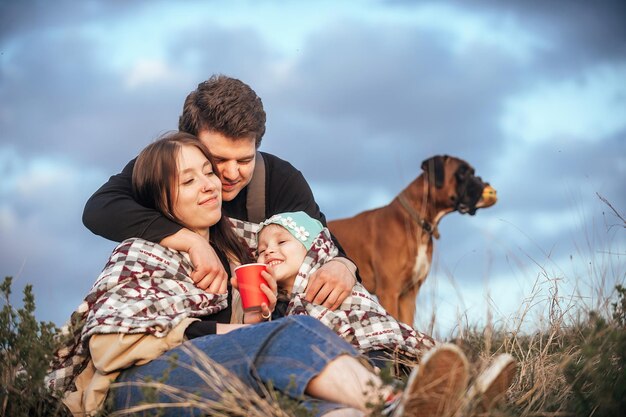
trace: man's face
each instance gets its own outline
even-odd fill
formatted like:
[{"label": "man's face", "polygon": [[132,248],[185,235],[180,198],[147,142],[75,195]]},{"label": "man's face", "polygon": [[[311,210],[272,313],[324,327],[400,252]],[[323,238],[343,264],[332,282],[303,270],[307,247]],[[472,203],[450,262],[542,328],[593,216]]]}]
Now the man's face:
[{"label": "man's face", "polygon": [[222,197],[223,201],[230,201],[234,199],[244,187],[250,183],[254,171],[256,150],[254,138],[229,138],[218,132],[204,130],[198,133],[198,137],[209,149],[215,160],[216,168],[222,183]]}]

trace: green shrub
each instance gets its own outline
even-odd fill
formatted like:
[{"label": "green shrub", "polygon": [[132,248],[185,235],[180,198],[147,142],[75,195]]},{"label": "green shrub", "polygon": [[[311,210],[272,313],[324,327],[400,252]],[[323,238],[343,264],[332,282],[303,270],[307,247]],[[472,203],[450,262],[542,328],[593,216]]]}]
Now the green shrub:
[{"label": "green shrub", "polygon": [[626,330],[624,314],[624,307],[626,303],[626,289],[617,285],[618,301],[612,304],[614,309],[612,319],[607,320],[595,312],[590,312],[587,322],[578,329],[580,347],[578,352],[572,356],[564,371],[564,375],[571,386],[572,394],[572,407],[577,415],[600,417],[622,415],[626,407]]},{"label": "green shrub", "polygon": [[35,302],[31,285],[27,285],[24,289],[23,308],[15,309],[10,302],[12,278],[6,277],[0,286],[0,295],[3,299],[3,306],[0,312],[0,376],[2,381],[0,391],[0,416],[20,417],[25,416],[64,416],[68,415],[61,403],[49,394],[44,385],[44,379],[54,347],[53,337],[59,331],[52,322],[37,322],[34,316]]}]

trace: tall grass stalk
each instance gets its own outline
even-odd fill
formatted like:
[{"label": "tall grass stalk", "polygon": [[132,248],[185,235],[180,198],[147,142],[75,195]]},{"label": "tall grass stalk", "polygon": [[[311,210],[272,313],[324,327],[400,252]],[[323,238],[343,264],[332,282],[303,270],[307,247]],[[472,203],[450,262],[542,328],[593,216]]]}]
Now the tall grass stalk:
[{"label": "tall grass stalk", "polygon": [[[170,362],[170,367],[181,367],[198,376],[203,383],[194,393],[167,384],[166,378],[161,382],[151,382],[117,383],[112,385],[112,389],[130,385],[134,385],[140,387],[146,397],[158,393],[168,398],[168,403],[156,402],[130,407],[124,410],[111,413],[110,416],[118,416],[131,415],[148,410],[155,411],[166,408],[192,408],[205,415],[220,417],[234,417],[238,416],[263,417],[268,416],[285,417],[296,416],[298,409],[298,403],[294,401],[290,404],[286,403],[286,398],[279,398],[279,394],[270,387],[262,387],[262,392],[258,393],[246,385],[221,365],[212,360],[203,352],[190,344],[184,344],[180,349],[194,361],[190,364],[180,361],[174,356]],[[219,393],[214,400],[208,399],[210,393]]]},{"label": "tall grass stalk", "polygon": [[[542,262],[530,259],[539,269],[531,289],[515,313],[507,317],[494,313],[493,303],[487,310],[486,324],[470,324],[466,314],[459,314],[458,325],[449,337],[462,347],[473,364],[472,375],[477,375],[498,353],[511,353],[518,360],[518,373],[502,404],[490,411],[491,416],[552,417],[571,416],[598,417],[625,415],[626,409],[626,254],[621,244],[626,228],[625,219],[605,198],[598,196],[610,208],[611,218],[605,216],[603,226],[609,239],[606,245],[592,232],[583,232],[585,249],[580,246],[576,255],[582,258],[589,255],[584,271],[577,270],[571,280],[577,284],[569,287],[564,273],[557,267],[555,273],[542,266]],[[17,309],[10,304],[11,279],[7,277],[0,287],[3,305],[0,315],[0,416],[18,417],[35,415],[66,416],[68,412],[43,388],[43,379],[53,347],[53,336],[58,330],[52,323],[38,322],[34,319],[35,302],[31,286],[26,286],[24,293],[24,307]],[[171,366],[180,366],[199,376],[204,384],[194,392],[184,391],[168,385],[166,380],[137,382],[148,394],[164,393],[173,403],[158,403],[144,404],[110,414],[116,416],[139,414],[157,415],[168,407],[196,408],[206,415],[219,416],[305,416],[310,414],[298,402],[279,394],[269,386],[257,392],[245,385],[221,366],[190,346],[185,352],[196,360],[191,366],[174,360]],[[203,391],[220,393],[219,398],[208,400],[199,395]],[[437,315],[434,308],[428,326],[432,330],[436,328]],[[471,410],[465,417],[484,415]],[[546,259],[554,266],[550,252],[545,252]]]}]

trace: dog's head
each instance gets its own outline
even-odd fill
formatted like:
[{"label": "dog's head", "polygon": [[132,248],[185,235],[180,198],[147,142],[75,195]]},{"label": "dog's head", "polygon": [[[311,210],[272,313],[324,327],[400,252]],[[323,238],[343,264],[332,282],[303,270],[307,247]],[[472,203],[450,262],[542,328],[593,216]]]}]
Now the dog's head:
[{"label": "dog's head", "polygon": [[461,159],[445,155],[438,155],[423,161],[421,166],[429,184],[439,191],[444,191],[444,193],[434,193],[440,196],[438,199],[440,204],[444,204],[453,211],[458,211],[463,214],[468,213],[473,216],[477,209],[491,206],[497,201],[496,190],[476,175],[473,167]]}]

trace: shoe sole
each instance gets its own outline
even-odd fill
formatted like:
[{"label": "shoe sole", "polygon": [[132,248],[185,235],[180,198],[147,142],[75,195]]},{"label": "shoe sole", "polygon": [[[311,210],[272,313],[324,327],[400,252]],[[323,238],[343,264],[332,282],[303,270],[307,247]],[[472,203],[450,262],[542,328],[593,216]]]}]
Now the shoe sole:
[{"label": "shoe sole", "polygon": [[454,344],[445,344],[434,348],[427,353],[410,375],[402,400],[394,416],[411,417],[440,417],[452,415],[459,406],[462,395],[466,388],[469,375],[469,367],[467,359],[461,350]]},{"label": "shoe sole", "polygon": [[470,402],[477,397],[479,401],[479,405],[484,411],[488,411],[494,404],[503,398],[512,383],[517,371],[517,365],[515,359],[509,354],[499,354],[493,361],[478,377],[468,392]]}]

